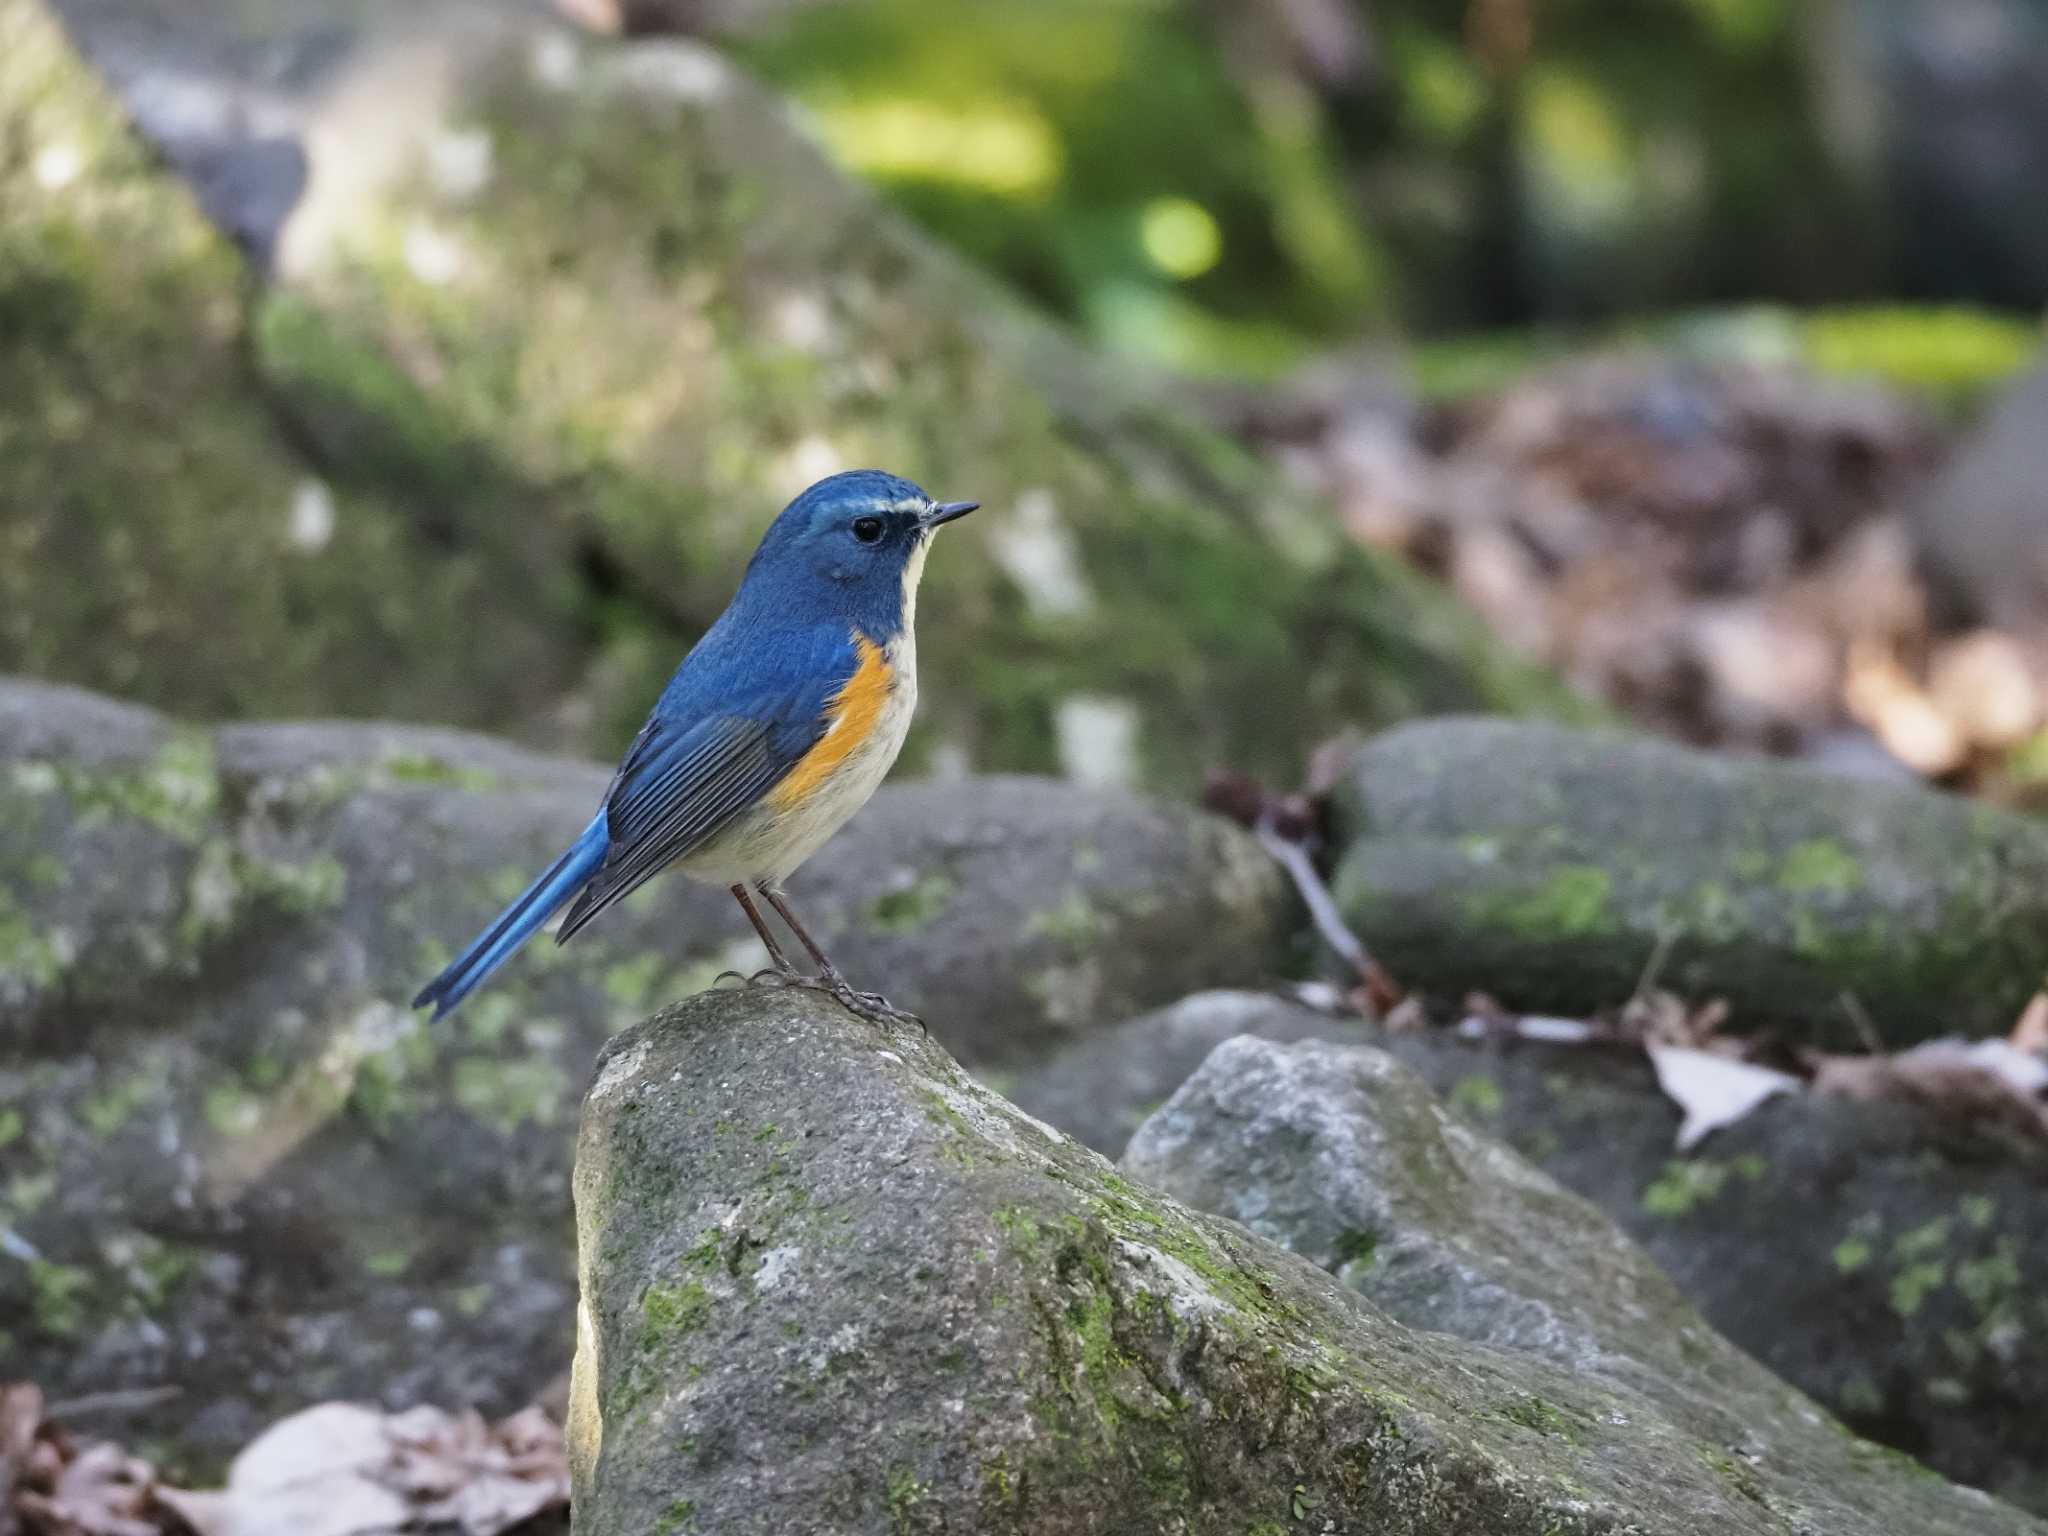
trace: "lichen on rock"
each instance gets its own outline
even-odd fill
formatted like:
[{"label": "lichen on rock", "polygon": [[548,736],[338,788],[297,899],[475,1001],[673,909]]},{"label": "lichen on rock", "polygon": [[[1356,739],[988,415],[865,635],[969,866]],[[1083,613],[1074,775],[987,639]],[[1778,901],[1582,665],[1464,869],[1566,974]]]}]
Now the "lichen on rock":
[{"label": "lichen on rock", "polygon": [[1515,1008],[1580,1014],[1621,1005],[1651,969],[1656,983],[1692,998],[1725,998],[1746,1031],[1769,1025],[1817,1043],[1840,1038],[1846,995],[1893,1045],[1944,1033],[2004,1033],[2048,972],[2048,833],[2036,821],[1916,787],[1849,779],[1800,765],[1721,758],[1640,737],[1539,724],[1469,719],[1416,722],[1376,736],[1356,755],[1337,798],[1338,901],[1378,957],[1407,985],[1456,997],[1479,987]]},{"label": "lichen on rock", "polygon": [[[1302,1259],[1146,1187],[978,1086],[916,1029],[879,1031],[818,996],[768,991],[702,997],[622,1034],[607,1049],[586,1102],[576,1178],[582,1305],[570,1431],[579,1527],[598,1536],[660,1528],[728,1532],[1238,1532],[1300,1524],[1435,1536],[1590,1536],[1594,1531],[1863,1532],[1883,1509],[1931,1533],[2032,1532],[2027,1518],[1889,1463],[1750,1364],[1729,1371],[1758,1396],[1743,1398],[1711,1367],[1665,1389],[1404,1327]],[[1557,1273],[1593,1258],[1584,1226],[1563,1235]],[[1744,1408],[1772,1403],[1771,1435],[1743,1439]],[[1670,1403],[1691,1391],[1716,1406],[1677,1413]]]}]

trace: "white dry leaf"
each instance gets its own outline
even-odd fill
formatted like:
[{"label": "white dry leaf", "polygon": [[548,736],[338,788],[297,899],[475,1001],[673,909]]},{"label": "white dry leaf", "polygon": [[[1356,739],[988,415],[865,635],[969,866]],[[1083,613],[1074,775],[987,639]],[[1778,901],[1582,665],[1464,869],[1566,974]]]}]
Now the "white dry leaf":
[{"label": "white dry leaf", "polygon": [[1589,1021],[1538,1015],[1522,1015],[1515,1021],[1514,1032],[1521,1039],[1559,1045],[1590,1045],[1602,1038],[1602,1031]]},{"label": "white dry leaf", "polygon": [[1964,1048],[1964,1057],[1972,1065],[1992,1075],[2024,1099],[2039,1100],[2048,1090],[2048,1061],[2004,1039],[1986,1039],[1973,1042]]},{"label": "white dry leaf", "polygon": [[1688,1048],[1653,1044],[1645,1046],[1663,1092],[1680,1107],[1684,1117],[1676,1138],[1677,1150],[1688,1151],[1714,1131],[1739,1121],[1766,1100],[1778,1094],[1798,1091],[1803,1083],[1797,1077],[1720,1054]]},{"label": "white dry leaf", "polygon": [[561,1430],[539,1408],[529,1408],[492,1427],[473,1411],[457,1415],[424,1405],[390,1416],[360,1405],[330,1402],[281,1420],[244,1450],[231,1465],[226,1489],[206,1492],[159,1490],[159,1497],[201,1536],[371,1536],[430,1528],[453,1528],[464,1536],[497,1536],[549,1508],[566,1507],[569,1478]]},{"label": "white dry leaf", "polygon": [[1453,1027],[1458,1038],[1470,1040],[1514,1038],[1555,1045],[1589,1045],[1611,1038],[1611,1033],[1591,1021],[1540,1015],[1513,1015],[1498,1009],[1487,1000],[1487,1006],[1473,1008]]},{"label": "white dry leaf", "polygon": [[392,1448],[384,1414],[360,1405],[328,1402],[288,1417],[264,1432],[233,1460],[224,1490],[203,1492],[160,1489],[157,1496],[202,1536],[373,1536],[405,1530],[412,1513],[408,1500],[376,1479],[391,1460]]}]

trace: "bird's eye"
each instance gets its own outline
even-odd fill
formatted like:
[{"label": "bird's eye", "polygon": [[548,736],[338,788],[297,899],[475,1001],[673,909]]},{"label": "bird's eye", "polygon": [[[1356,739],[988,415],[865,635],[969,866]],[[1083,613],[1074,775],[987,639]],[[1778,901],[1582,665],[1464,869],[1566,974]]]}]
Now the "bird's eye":
[{"label": "bird's eye", "polygon": [[868,516],[855,520],[851,526],[853,535],[860,543],[872,545],[880,541],[885,526],[879,517]]}]

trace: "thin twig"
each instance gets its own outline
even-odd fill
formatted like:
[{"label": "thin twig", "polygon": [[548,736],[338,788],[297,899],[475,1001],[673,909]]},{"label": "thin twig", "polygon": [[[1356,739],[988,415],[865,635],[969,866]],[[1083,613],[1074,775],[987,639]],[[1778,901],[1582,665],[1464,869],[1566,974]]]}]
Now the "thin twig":
[{"label": "thin twig", "polygon": [[1255,830],[1261,845],[1278,861],[1297,887],[1319,932],[1327,944],[1352,966],[1364,980],[1375,963],[1363,943],[1344,921],[1327,887],[1302,844],[1283,837],[1266,825],[1262,825]]},{"label": "thin twig", "polygon": [[1683,932],[1682,925],[1672,924],[1660,927],[1657,939],[1631,994],[1631,999],[1644,997],[1655,985],[1674,945]]},{"label": "thin twig", "polygon": [[50,1403],[43,1410],[46,1419],[74,1419],[99,1413],[133,1411],[157,1406],[182,1396],[182,1388],[171,1383],[157,1386],[125,1389],[113,1389],[79,1396]]},{"label": "thin twig", "polygon": [[1253,829],[1260,844],[1279,863],[1295,885],[1325,943],[1353,968],[1370,1010],[1381,1015],[1400,1000],[1401,990],[1345,921],[1304,843],[1279,834],[1268,815],[1262,815]]},{"label": "thin twig", "polygon": [[1850,1020],[1867,1052],[1873,1056],[1883,1056],[1887,1054],[1881,1038],[1871,1018],[1853,992],[1845,990],[1838,995],[1840,1004]]}]

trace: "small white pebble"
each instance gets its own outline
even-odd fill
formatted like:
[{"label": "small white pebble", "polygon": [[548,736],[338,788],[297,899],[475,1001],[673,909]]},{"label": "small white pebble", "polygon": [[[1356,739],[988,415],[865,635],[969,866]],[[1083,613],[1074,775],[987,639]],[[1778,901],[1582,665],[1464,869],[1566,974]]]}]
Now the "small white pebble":
[{"label": "small white pebble", "polygon": [[1050,491],[1037,488],[1018,495],[1008,516],[993,522],[988,537],[992,555],[1021,592],[1035,617],[1059,618],[1083,614],[1094,606],[1094,597],[1084,575],[1078,549]]},{"label": "small white pebble", "polygon": [[430,171],[436,187],[446,196],[457,199],[470,197],[485,187],[491,179],[493,167],[493,142],[488,130],[476,129],[444,133],[434,138],[429,151]]},{"label": "small white pebble", "polygon": [[823,299],[814,292],[790,292],[773,305],[770,318],[771,329],[779,343],[797,350],[812,353],[821,352],[831,338],[832,330],[829,312]]},{"label": "small white pebble", "polygon": [[323,481],[310,477],[301,480],[294,489],[289,514],[288,538],[294,548],[307,553],[316,553],[325,549],[332,539],[336,523],[336,509],[331,491]]},{"label": "small white pebble", "polygon": [[1055,730],[1059,758],[1065,777],[1082,784],[1114,787],[1134,784],[1137,774],[1139,715],[1135,706],[1123,699],[1078,695],[1063,700],[1056,709]]},{"label": "small white pebble", "polygon": [[617,73],[630,84],[645,91],[663,94],[678,102],[693,103],[716,99],[727,87],[729,72],[723,60],[709,48],[686,40],[672,39],[644,42],[618,56]]},{"label": "small white pebble", "polygon": [[778,468],[778,480],[788,496],[793,496],[807,486],[843,468],[844,464],[842,457],[829,441],[819,435],[801,439],[783,456]]},{"label": "small white pebble", "polygon": [[973,770],[972,756],[966,746],[956,741],[937,742],[928,753],[925,771],[928,778],[935,781],[951,783],[963,782],[972,776]]},{"label": "small white pebble", "polygon": [[33,174],[38,185],[47,190],[59,190],[73,182],[83,170],[83,156],[75,144],[60,143],[47,146],[36,155],[33,164]]},{"label": "small white pebble", "polygon": [[529,67],[533,77],[540,85],[556,90],[566,89],[575,84],[581,63],[581,50],[575,38],[565,31],[553,30],[535,39],[529,57]]},{"label": "small white pebble", "polygon": [[403,256],[408,269],[420,281],[432,286],[444,286],[458,275],[463,265],[463,252],[458,242],[446,234],[422,223],[415,223],[406,232],[403,242]]}]

